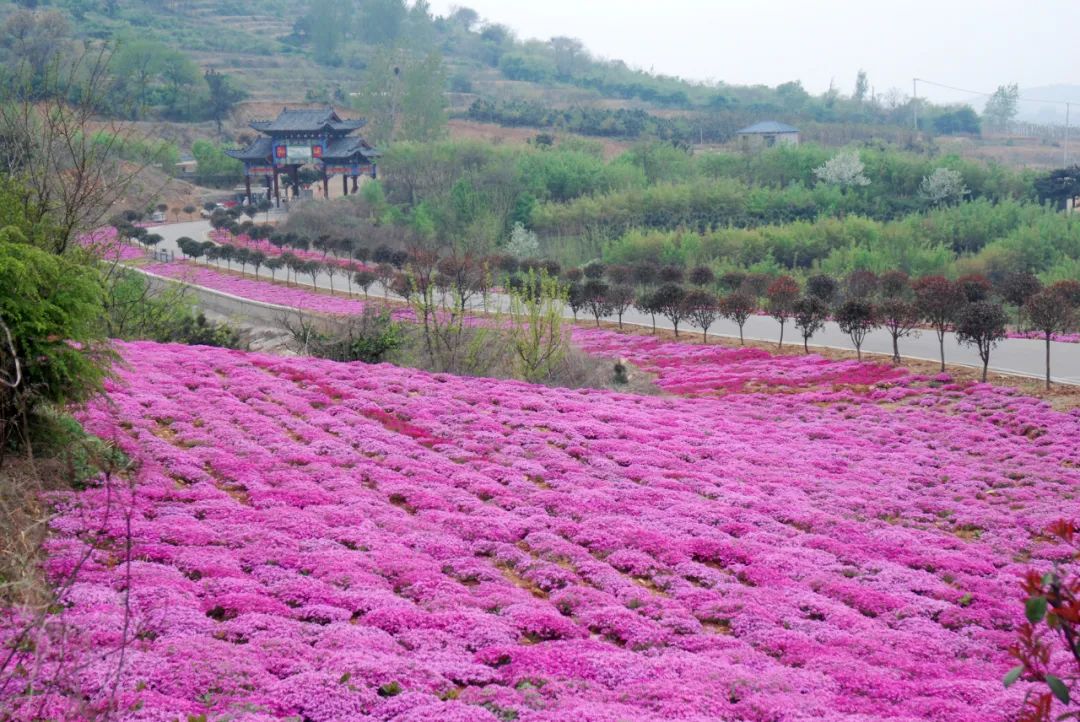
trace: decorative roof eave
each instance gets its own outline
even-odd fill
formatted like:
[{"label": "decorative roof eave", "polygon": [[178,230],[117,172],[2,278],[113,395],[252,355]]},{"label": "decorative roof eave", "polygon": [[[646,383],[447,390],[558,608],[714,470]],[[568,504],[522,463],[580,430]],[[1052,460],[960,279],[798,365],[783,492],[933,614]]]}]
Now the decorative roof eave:
[{"label": "decorative roof eave", "polygon": [[366,125],[365,119],[344,120],[330,107],[321,109],[293,109],[283,108],[275,120],[260,120],[250,122],[250,127],[262,133],[272,134],[307,133],[334,133],[347,134]]},{"label": "decorative roof eave", "polygon": [[244,149],[229,149],[224,151],[227,156],[244,161],[266,161],[270,159],[272,148],[271,141],[267,138],[258,138]]}]

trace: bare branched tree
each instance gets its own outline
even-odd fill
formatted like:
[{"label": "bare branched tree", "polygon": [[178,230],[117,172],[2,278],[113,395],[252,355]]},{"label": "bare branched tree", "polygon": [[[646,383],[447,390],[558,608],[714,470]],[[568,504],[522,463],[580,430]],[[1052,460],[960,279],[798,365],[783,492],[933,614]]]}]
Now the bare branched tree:
[{"label": "bare branched tree", "polygon": [[[114,205],[122,198],[146,164],[120,160],[120,154],[125,144],[140,140],[131,126],[99,117],[100,108],[104,107],[112,79],[109,70],[112,55],[109,46],[104,45],[82,52],[75,58],[56,58],[37,88],[15,81],[0,94],[7,99],[0,103],[0,170],[17,179],[23,188],[24,211],[30,220],[49,226],[49,250],[62,254],[80,232],[99,226]],[[12,78],[25,77],[19,73],[13,73]]]}]

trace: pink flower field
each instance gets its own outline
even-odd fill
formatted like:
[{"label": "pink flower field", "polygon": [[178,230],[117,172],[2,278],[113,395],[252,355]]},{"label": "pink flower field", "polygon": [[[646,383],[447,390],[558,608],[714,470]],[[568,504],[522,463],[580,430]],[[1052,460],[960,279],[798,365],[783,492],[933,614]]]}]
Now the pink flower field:
[{"label": "pink flower field", "polygon": [[292,307],[313,312],[340,315],[358,314],[363,312],[364,302],[354,298],[319,293],[295,285],[291,286],[231,274],[209,267],[179,261],[168,263],[156,263],[143,266],[143,270],[156,275],[174,279],[254,301]]},{"label": "pink flower field", "polygon": [[84,234],[78,237],[77,243],[106,262],[120,262],[144,258],[147,254],[144,249],[123,242],[119,239],[117,228],[110,226],[106,226]]},{"label": "pink flower field", "polygon": [[[125,363],[103,399],[81,415],[89,431],[114,442],[139,464],[131,487],[103,482],[61,497],[48,571],[59,578],[77,569],[76,582],[59,602],[69,629],[22,654],[23,676],[51,681],[60,661],[69,662],[64,680],[24,697],[25,679],[0,680],[12,718],[75,718],[107,705],[114,686],[119,719],[335,720],[576,722],[758,720],[1006,720],[1021,706],[1025,684],[1002,688],[1014,627],[1024,616],[1018,577],[1058,552],[1039,534],[1050,521],[1079,511],[1080,415],[1056,413],[1042,402],[992,387],[908,376],[877,366],[661,343],[600,332],[578,333],[578,340],[598,354],[632,357],[674,395],[645,397],[432,374],[385,365],[346,364],[152,343],[119,344]],[[126,604],[130,639],[117,678]],[[91,553],[87,542],[101,529],[104,543]]]}]

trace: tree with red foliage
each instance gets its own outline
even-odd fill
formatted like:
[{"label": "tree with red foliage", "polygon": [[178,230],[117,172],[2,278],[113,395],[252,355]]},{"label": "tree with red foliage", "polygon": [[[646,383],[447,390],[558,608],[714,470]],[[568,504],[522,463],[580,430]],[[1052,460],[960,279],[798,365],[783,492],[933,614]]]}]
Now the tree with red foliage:
[{"label": "tree with red foliage", "polygon": [[[1006,688],[1021,680],[1046,686],[1037,692],[1029,692],[1025,698],[1025,707],[1019,719],[1023,722],[1049,722],[1053,719],[1080,719],[1080,710],[1075,708],[1060,715],[1052,714],[1054,698],[1067,707],[1072,703],[1071,691],[1080,681],[1080,579],[1075,566],[1080,559],[1080,529],[1076,522],[1061,520],[1048,527],[1047,534],[1072,548],[1064,562],[1057,562],[1051,571],[1042,574],[1033,570],[1028,572],[1023,582],[1026,622],[1019,628],[1017,641],[1009,650],[1019,663],[1006,674],[1003,680]],[[1071,658],[1071,673],[1052,667],[1055,652],[1063,647]]]},{"label": "tree with red foliage", "polygon": [[736,291],[722,298],[720,304],[720,314],[733,321],[739,326],[740,340],[740,345],[744,344],[743,333],[743,328],[750,315],[757,309],[756,299],[750,295],[741,291]]},{"label": "tree with red foliage", "polygon": [[700,289],[695,289],[688,292],[683,302],[688,316],[703,332],[703,342],[707,342],[707,330],[715,321],[719,313],[719,299],[711,292]]},{"label": "tree with red foliage", "polygon": [[888,299],[903,298],[909,295],[910,291],[910,280],[908,274],[900,270],[893,270],[882,274],[879,279],[880,293],[882,297]]},{"label": "tree with red foliage", "polygon": [[785,275],[777,278],[769,285],[766,291],[767,307],[769,314],[780,323],[780,331],[778,347],[782,348],[784,330],[786,322],[794,310],[794,306],[800,295],[800,288],[798,282],[792,277]]},{"label": "tree with red foliage", "polygon": [[979,274],[970,274],[965,276],[960,277],[956,282],[962,291],[968,304],[988,299],[993,290],[993,286],[989,279]]},{"label": "tree with red foliage", "polygon": [[691,269],[688,278],[691,284],[702,287],[710,286],[715,283],[715,275],[711,268],[704,265],[700,265]]},{"label": "tree with red foliage", "polygon": [[808,340],[819,330],[823,327],[829,313],[829,305],[819,297],[814,295],[807,295],[797,301],[794,305],[793,315],[796,327],[800,330],[804,341],[804,350],[808,355]]},{"label": "tree with red foliage", "polygon": [[845,280],[845,289],[847,297],[859,299],[868,298],[874,295],[877,291],[879,287],[879,279],[877,275],[871,271],[863,269],[858,269],[850,273]]},{"label": "tree with red foliage", "polygon": [[959,343],[975,346],[983,363],[981,381],[986,382],[988,366],[991,351],[1005,336],[1007,319],[1003,307],[998,303],[984,300],[966,304],[959,312],[956,319],[956,337]]},{"label": "tree with red foliage", "polygon": [[654,302],[659,313],[671,322],[676,336],[679,337],[679,323],[688,316],[684,303],[686,292],[682,286],[674,283],[666,283],[658,289],[654,295]]},{"label": "tree with red foliage", "polygon": [[965,303],[965,297],[961,288],[955,283],[939,275],[918,278],[912,285],[915,296],[915,303],[921,318],[934,328],[938,335],[941,361],[941,371],[945,372],[944,335],[954,320],[956,315]]},{"label": "tree with red foliage", "polygon": [[815,297],[827,304],[831,304],[835,301],[838,290],[838,285],[835,279],[830,276],[823,274],[817,274],[808,278],[806,282],[806,290],[808,296]]},{"label": "tree with red foliage", "polygon": [[1049,286],[1049,289],[1067,299],[1074,308],[1080,308],[1080,281],[1070,279],[1055,282]]},{"label": "tree with red foliage", "polygon": [[893,350],[893,363],[898,365],[901,361],[898,345],[898,338],[909,336],[916,332],[917,327],[921,319],[919,311],[915,303],[901,297],[895,296],[885,298],[878,306],[881,323],[891,335]]},{"label": "tree with red foliage", "polygon": [[849,335],[857,352],[857,357],[861,362],[861,347],[867,334],[878,325],[878,311],[872,302],[863,298],[850,298],[839,306],[835,312],[834,317],[841,330]]},{"label": "tree with red foliage", "polygon": [[618,323],[620,330],[623,326],[623,317],[626,311],[635,302],[635,296],[634,289],[628,285],[616,285],[610,287],[607,294],[607,300],[611,308],[611,311],[617,315]]},{"label": "tree with red foliage", "polygon": [[1072,304],[1064,294],[1056,292],[1051,288],[1039,292],[1029,297],[1022,308],[1024,314],[1035,329],[1044,334],[1046,347],[1046,372],[1045,383],[1048,390],[1051,386],[1051,343],[1053,335],[1070,330],[1074,324],[1076,314]]},{"label": "tree with red foliage", "polygon": [[1036,276],[1030,272],[1016,271],[1005,275],[997,285],[996,290],[1003,300],[1017,308],[1017,322],[1019,323],[1022,308],[1028,300],[1042,289],[1042,284]]},{"label": "tree with red foliage", "polygon": [[600,324],[600,319],[611,313],[612,307],[608,299],[609,285],[598,279],[588,279],[582,287],[582,294],[585,308],[594,316],[597,328]]}]

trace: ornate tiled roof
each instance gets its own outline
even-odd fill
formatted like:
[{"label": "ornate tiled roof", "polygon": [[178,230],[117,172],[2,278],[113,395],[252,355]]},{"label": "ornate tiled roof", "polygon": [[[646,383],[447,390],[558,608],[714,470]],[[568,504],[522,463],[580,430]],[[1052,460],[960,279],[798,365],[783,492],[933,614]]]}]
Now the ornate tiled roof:
[{"label": "ornate tiled roof", "polygon": [[360,128],[365,124],[365,120],[342,120],[331,107],[320,109],[293,109],[283,108],[281,112],[276,119],[268,121],[255,121],[250,124],[252,128],[261,132],[268,133],[301,132],[314,132],[326,130],[341,132],[350,132]]},{"label": "ornate tiled roof", "polygon": [[376,157],[382,155],[361,137],[348,137],[330,141],[324,151],[322,156],[326,159],[347,159],[359,154],[369,158]]},{"label": "ornate tiled roof", "polygon": [[259,137],[252,143],[247,148],[234,150],[225,150],[226,155],[241,160],[254,161],[269,160],[272,152],[272,140],[268,137]]}]

